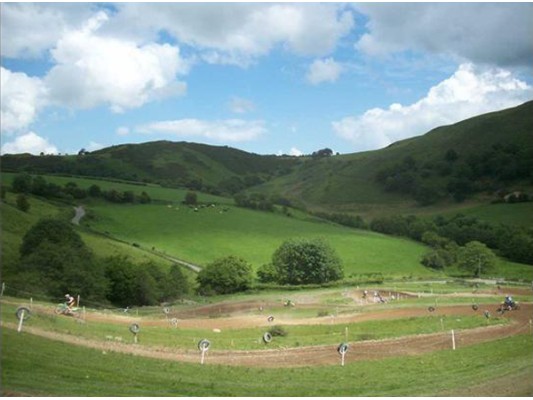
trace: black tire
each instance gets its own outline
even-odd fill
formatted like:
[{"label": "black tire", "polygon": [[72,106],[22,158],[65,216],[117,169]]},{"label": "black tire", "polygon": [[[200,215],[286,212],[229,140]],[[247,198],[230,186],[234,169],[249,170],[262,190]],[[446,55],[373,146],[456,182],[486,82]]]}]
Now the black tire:
[{"label": "black tire", "polygon": [[198,342],[198,349],[201,351],[206,351],[209,349],[210,345],[210,341],[206,339],[203,339]]},{"label": "black tire", "polygon": [[435,311],[435,307],[431,306],[429,307],[428,308],[429,313],[430,312],[434,312]]},{"label": "black tire", "polygon": [[337,349],[338,353],[342,355],[342,354],[346,354],[346,351],[347,353],[349,347],[347,343],[341,343],[338,347]]},{"label": "black tire", "polygon": [[131,324],[129,328],[130,332],[132,332],[134,334],[138,334],[140,332],[140,328],[138,324],[134,323],[135,324]]},{"label": "black tire", "polygon": [[274,319],[274,317],[273,316],[269,316],[268,318],[268,322],[272,322]]},{"label": "black tire", "polygon": [[19,307],[16,311],[16,315],[18,320],[20,320],[22,317],[23,311],[24,313],[24,315],[23,320],[27,320],[30,316],[31,312],[28,308],[24,307]]},{"label": "black tire", "polygon": [[477,304],[473,304],[472,307],[473,310],[476,311],[478,310],[478,305]]},{"label": "black tire", "polygon": [[270,332],[266,332],[266,334],[265,332],[262,338],[264,342],[265,343],[267,344],[271,342],[272,340],[272,336]]}]

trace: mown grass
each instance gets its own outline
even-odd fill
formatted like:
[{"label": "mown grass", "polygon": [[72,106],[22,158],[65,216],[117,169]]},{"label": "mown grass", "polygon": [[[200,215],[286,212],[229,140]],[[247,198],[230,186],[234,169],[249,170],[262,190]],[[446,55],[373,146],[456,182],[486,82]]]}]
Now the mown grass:
[{"label": "mown grass", "polygon": [[523,335],[458,349],[438,351],[426,355],[349,363],[345,367],[335,366],[311,367],[288,369],[269,369],[221,366],[192,364],[151,359],[72,346],[8,329],[2,329],[2,394],[17,394],[37,396],[233,396],[248,397],[281,396],[434,396],[452,390],[459,395],[473,385],[490,385],[493,379],[509,375],[509,387],[493,387],[492,394],[498,395],[502,389],[508,395],[532,395],[521,392],[520,385],[513,393],[513,381],[518,374],[522,377],[533,374],[533,342],[529,336]]}]

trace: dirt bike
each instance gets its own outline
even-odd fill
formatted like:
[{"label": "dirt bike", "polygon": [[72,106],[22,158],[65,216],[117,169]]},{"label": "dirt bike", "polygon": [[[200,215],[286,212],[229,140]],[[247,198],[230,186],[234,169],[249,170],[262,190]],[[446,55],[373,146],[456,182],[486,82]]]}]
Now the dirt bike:
[{"label": "dirt bike", "polygon": [[499,313],[503,314],[507,311],[518,310],[520,309],[520,304],[519,306],[518,302],[507,303],[503,302],[499,307],[497,310]]},{"label": "dirt bike", "polygon": [[78,307],[70,307],[70,308],[64,303],[59,303],[55,309],[55,313],[59,315],[64,315],[68,316],[79,317],[80,313]]}]

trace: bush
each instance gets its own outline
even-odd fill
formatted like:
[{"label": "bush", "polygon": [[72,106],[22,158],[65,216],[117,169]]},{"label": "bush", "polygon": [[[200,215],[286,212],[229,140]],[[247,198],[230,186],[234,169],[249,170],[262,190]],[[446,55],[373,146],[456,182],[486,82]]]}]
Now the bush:
[{"label": "bush", "polygon": [[27,197],[23,194],[19,194],[16,199],[16,203],[17,207],[20,211],[27,212],[28,212],[30,208],[30,204],[27,199]]},{"label": "bush", "polygon": [[269,331],[273,337],[284,337],[288,335],[288,333],[283,326],[275,325]]},{"label": "bush", "polygon": [[233,256],[229,256],[217,260],[208,265],[200,271],[197,277],[197,281],[199,284],[199,293],[204,295],[219,294],[228,294],[247,290],[251,287],[253,278],[253,271],[251,265],[244,260]]},{"label": "bush", "polygon": [[272,264],[276,270],[277,278],[277,282],[283,284],[319,284],[339,280],[343,278],[343,271],[340,259],[332,248],[327,243],[320,239],[310,240],[306,239],[290,240],[284,242],[275,252],[272,259]]}]

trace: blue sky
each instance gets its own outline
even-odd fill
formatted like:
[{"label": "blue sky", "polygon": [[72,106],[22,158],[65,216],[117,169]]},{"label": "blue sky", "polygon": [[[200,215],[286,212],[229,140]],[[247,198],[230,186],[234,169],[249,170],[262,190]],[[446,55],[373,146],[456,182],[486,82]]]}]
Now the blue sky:
[{"label": "blue sky", "polygon": [[515,106],[533,98],[533,3],[104,3],[1,3],[1,107],[2,153],[75,153],[82,148],[93,150],[112,145],[160,140],[187,141],[229,146],[261,154],[308,154],[325,147],[344,154],[381,148],[398,140],[422,134],[433,128],[487,112]]}]

